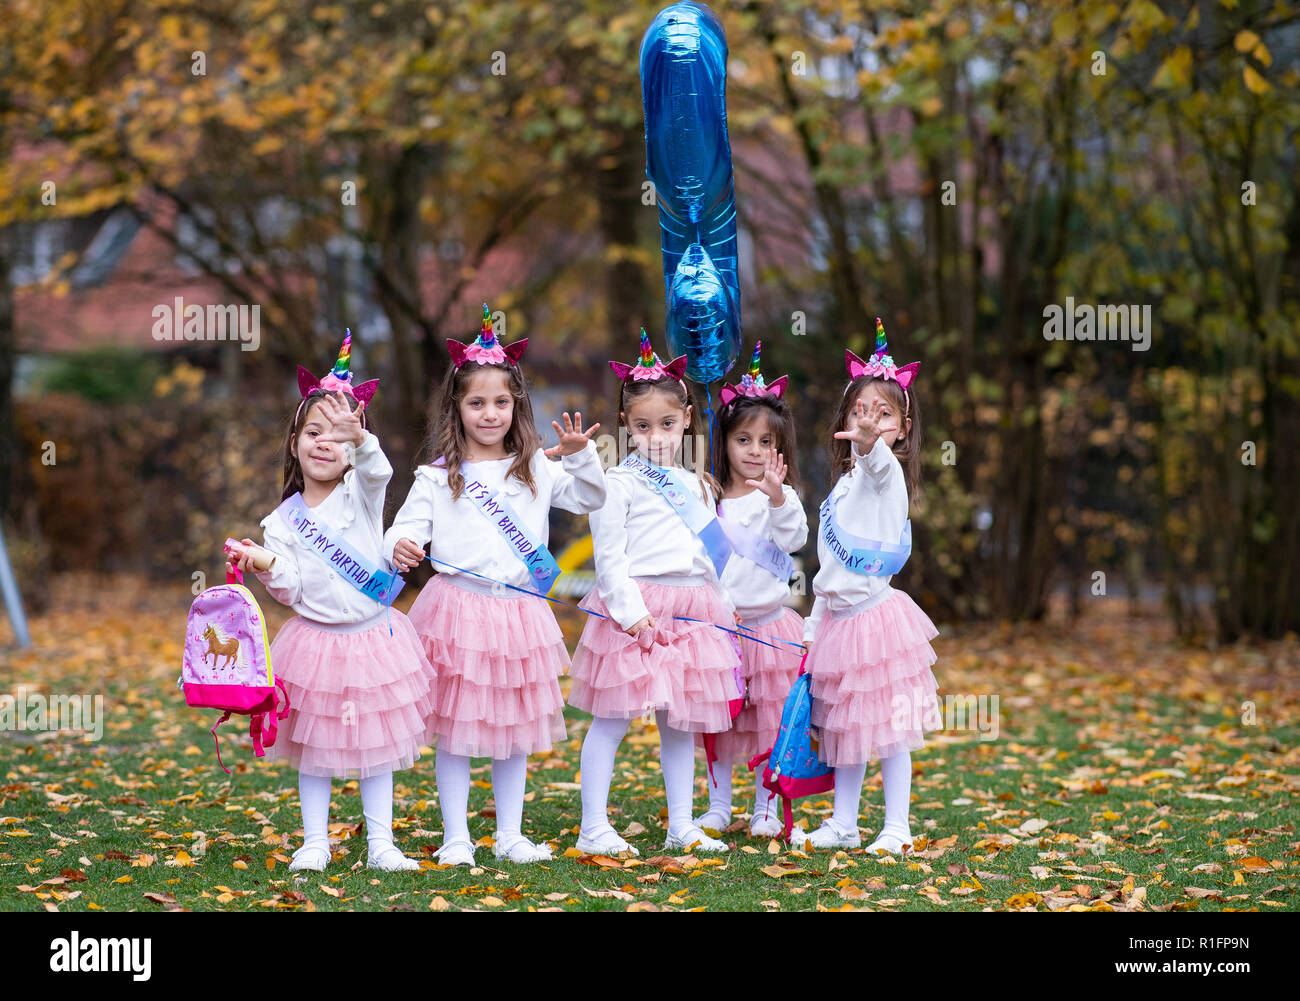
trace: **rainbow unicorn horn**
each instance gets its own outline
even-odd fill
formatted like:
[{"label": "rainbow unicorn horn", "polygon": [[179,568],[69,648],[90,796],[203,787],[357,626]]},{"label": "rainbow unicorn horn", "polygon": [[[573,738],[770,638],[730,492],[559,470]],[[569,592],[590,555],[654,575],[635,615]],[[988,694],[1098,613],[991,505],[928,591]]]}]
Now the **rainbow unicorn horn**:
[{"label": "rainbow unicorn horn", "polygon": [[305,399],[314,389],[323,389],[330,392],[341,392],[354,397],[363,405],[367,404],[373,397],[377,389],[379,380],[372,380],[353,387],[350,367],[351,357],[351,339],[350,328],[346,328],[345,337],[332,370],[319,380],[310,371],[298,365],[298,383],[301,396]]},{"label": "rainbow unicorn horn", "polygon": [[681,381],[686,370],[687,356],[682,355],[665,365],[653,350],[648,334],[642,326],[640,333],[640,348],[637,362],[633,366],[610,360],[609,365],[621,381],[653,381],[668,377]]},{"label": "rainbow unicorn horn", "polygon": [[788,376],[781,376],[769,385],[765,383],[760,371],[761,340],[755,346],[748,372],[742,376],[740,382],[734,385],[724,384],[720,391],[720,403],[725,407],[736,399],[743,396],[754,397],[769,395],[777,398],[781,397],[787,385]]},{"label": "rainbow unicorn horn", "polygon": [[469,360],[484,365],[517,365],[527,345],[527,337],[504,348],[496,338],[488,304],[483,301],[481,327],[474,341],[467,345],[451,339],[446,342],[456,370]]}]

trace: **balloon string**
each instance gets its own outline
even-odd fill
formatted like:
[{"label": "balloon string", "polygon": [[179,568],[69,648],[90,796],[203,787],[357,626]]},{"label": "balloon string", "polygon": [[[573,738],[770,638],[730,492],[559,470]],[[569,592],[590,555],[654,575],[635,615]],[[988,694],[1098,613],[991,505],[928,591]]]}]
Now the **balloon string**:
[{"label": "balloon string", "polygon": [[709,470],[711,475],[715,475],[714,470],[714,462],[713,439],[712,435],[713,429],[713,414],[711,402],[711,386],[706,382],[706,415],[708,427],[709,441]]}]

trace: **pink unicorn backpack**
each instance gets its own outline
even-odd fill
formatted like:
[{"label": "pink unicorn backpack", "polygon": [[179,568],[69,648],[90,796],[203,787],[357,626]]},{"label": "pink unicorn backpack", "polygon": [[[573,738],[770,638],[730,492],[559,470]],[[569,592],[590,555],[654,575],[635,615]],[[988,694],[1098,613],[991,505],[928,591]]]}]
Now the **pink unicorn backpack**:
[{"label": "pink unicorn backpack", "polygon": [[[282,682],[273,677],[264,615],[251,591],[243,585],[243,574],[227,574],[227,583],[204,590],[192,604],[188,615],[181,680],[187,706],[216,709],[224,713],[211,728],[220,766],[229,774],[221,759],[216,729],[234,714],[249,716],[255,754],[263,757],[265,747],[274,745],[278,720],[287,717],[290,703]],[[280,692],[284,697],[280,707]]]}]

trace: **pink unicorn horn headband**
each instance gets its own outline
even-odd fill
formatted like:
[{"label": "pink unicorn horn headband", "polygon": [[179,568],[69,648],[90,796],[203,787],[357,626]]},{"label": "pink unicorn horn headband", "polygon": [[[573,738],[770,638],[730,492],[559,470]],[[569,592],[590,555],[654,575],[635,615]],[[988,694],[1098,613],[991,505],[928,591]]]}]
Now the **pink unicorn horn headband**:
[{"label": "pink unicorn horn headband", "polygon": [[851,380],[865,375],[897,382],[904,391],[905,403],[908,403],[907,389],[913,382],[919,369],[919,361],[901,367],[897,366],[889,352],[882,320],[876,317],[876,345],[870,360],[864,361],[851,351],[846,349],[845,356],[846,367]]},{"label": "pink unicorn horn headband", "polygon": [[766,384],[760,371],[761,340],[755,346],[748,372],[742,376],[740,382],[734,385],[724,384],[720,391],[720,402],[724,408],[739,397],[758,397],[769,395],[775,398],[781,398],[787,385],[788,377],[783,375],[770,384]]},{"label": "pink unicorn horn headband", "polygon": [[348,328],[337,359],[332,370],[319,380],[310,371],[299,365],[297,369],[298,388],[304,401],[314,390],[320,389],[329,392],[341,392],[353,397],[363,406],[369,403],[374,396],[379,383],[378,379],[370,380],[353,387],[352,382],[353,374],[350,370],[351,352],[350,328]]},{"label": "pink unicorn horn headband", "polygon": [[688,359],[686,355],[679,356],[665,365],[652,349],[649,338],[645,330],[641,327],[640,338],[640,356],[633,366],[610,360],[609,365],[622,382],[637,381],[654,381],[669,377],[681,382],[686,371]]},{"label": "pink unicorn horn headband", "polygon": [[467,345],[452,339],[446,341],[455,369],[470,361],[485,365],[512,365],[517,366],[527,346],[527,337],[508,346],[502,346],[496,337],[491,321],[488,305],[483,302],[481,329],[473,342]]}]

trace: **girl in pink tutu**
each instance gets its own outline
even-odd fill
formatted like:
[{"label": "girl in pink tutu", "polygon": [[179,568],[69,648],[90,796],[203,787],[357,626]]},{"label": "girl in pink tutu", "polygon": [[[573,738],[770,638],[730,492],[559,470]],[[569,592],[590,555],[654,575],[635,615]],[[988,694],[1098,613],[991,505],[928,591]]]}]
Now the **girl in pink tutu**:
[{"label": "girl in pink tutu", "polygon": [[[783,396],[787,380],[784,375],[767,385],[759,370],[761,343],[755,349],[749,371],[737,385],[722,386],[718,433],[714,443],[714,468],[723,486],[719,519],[735,551],[721,578],[733,599],[742,625],[763,635],[764,642],[740,641],[742,669],[746,685],[745,705],[729,729],[715,737],[715,759],[709,771],[710,809],[695,822],[701,829],[722,831],[731,823],[733,761],[745,762],[772,746],[778,734],[783,705],[800,666],[803,619],[785,604],[793,571],[789,555],[805,546],[808,533],[807,515],[791,481],[797,485],[795,425]],[[750,835],[772,837],[784,831],[773,805],[775,795],[764,788],[759,768]]]},{"label": "girl in pink tutu", "polygon": [[739,660],[728,635],[712,624],[732,624],[735,612],[717,577],[730,551],[715,514],[716,482],[676,465],[684,434],[691,431],[693,411],[684,381],[685,355],[664,366],[641,331],[641,358],[633,366],[609,363],[621,380],[620,417],[636,450],[607,474],[608,500],[591,518],[597,585],[580,606],[601,614],[588,619],[574,655],[570,703],[594,715],[584,740],[581,757],[583,816],[577,848],[593,854],[638,853],[608,823],[607,806],[616,753],[631,719],[655,710],[668,811],[667,849],[726,850],[727,845],[701,831],[691,814],[695,759],[693,733],[719,733],[731,725],[729,702],[739,699],[735,676]]},{"label": "girl in pink tutu", "polygon": [[[291,861],[290,869],[322,871],[331,859],[327,831],[332,777],[359,777],[368,844],[368,867],[385,870],[417,870],[419,864],[395,847],[392,834],[393,771],[411,766],[424,742],[424,719],[433,706],[437,678],[407,617],[389,607],[402,584],[381,556],[383,505],[392,470],[374,434],[366,430],[363,407],[374,396],[377,380],[351,387],[349,331],[334,369],[321,381],[300,366],[297,376],[302,397],[285,439],[283,504],[263,521],[265,548],[276,556],[272,568],[256,574],[273,597],[299,613],[279,630],[271,647],[271,661],[290,698],[289,719],[267,756],[286,759],[297,768],[305,839]],[[256,546],[245,538],[246,550],[229,564],[249,571]]]},{"label": "girl in pink tutu", "polygon": [[814,605],[803,634],[811,649],[806,666],[811,676],[812,722],[821,732],[820,757],[836,771],[833,815],[808,838],[815,847],[853,848],[860,844],[857,820],[867,762],[881,760],[886,822],[870,849],[898,853],[912,840],[909,825],[911,751],[924,746],[923,731],[939,729],[936,682],[930,668],[937,658],[929,642],[939,631],[908,595],[889,586],[890,577],[901,568],[912,548],[908,504],[916,496],[920,465],[920,417],[915,394],[908,392],[920,363],[897,367],[888,352],[883,326],[878,318],[876,349],[869,362],[845,352],[850,381],[835,417],[832,468],[839,478],[821,509],[818,548],[820,569],[814,580]]},{"label": "girl in pink tutu", "polygon": [[434,437],[426,447],[435,460],[418,468],[410,494],[384,538],[384,549],[403,571],[420,563],[427,543],[440,572],[421,592],[409,614],[440,679],[438,699],[428,722],[428,740],[437,742],[436,769],[445,838],[437,856],[443,864],[472,865],[474,854],[467,817],[471,757],[490,757],[496,813],[495,857],[520,863],[550,860],[551,846],[533,843],[521,833],[527,755],[547,751],[566,735],[558,678],[568,667],[567,649],[550,605],[535,594],[546,594],[559,569],[546,546],[552,505],[580,514],[598,509],[605,499],[604,474],[591,436],[599,424],[583,432],[580,412],[573,421],[564,413],[565,429],[553,422],[561,443],[543,452],[519,364],[527,340],[504,347],[497,342],[485,303],[481,333],[471,346],[448,340],[453,362],[442,385]]}]

